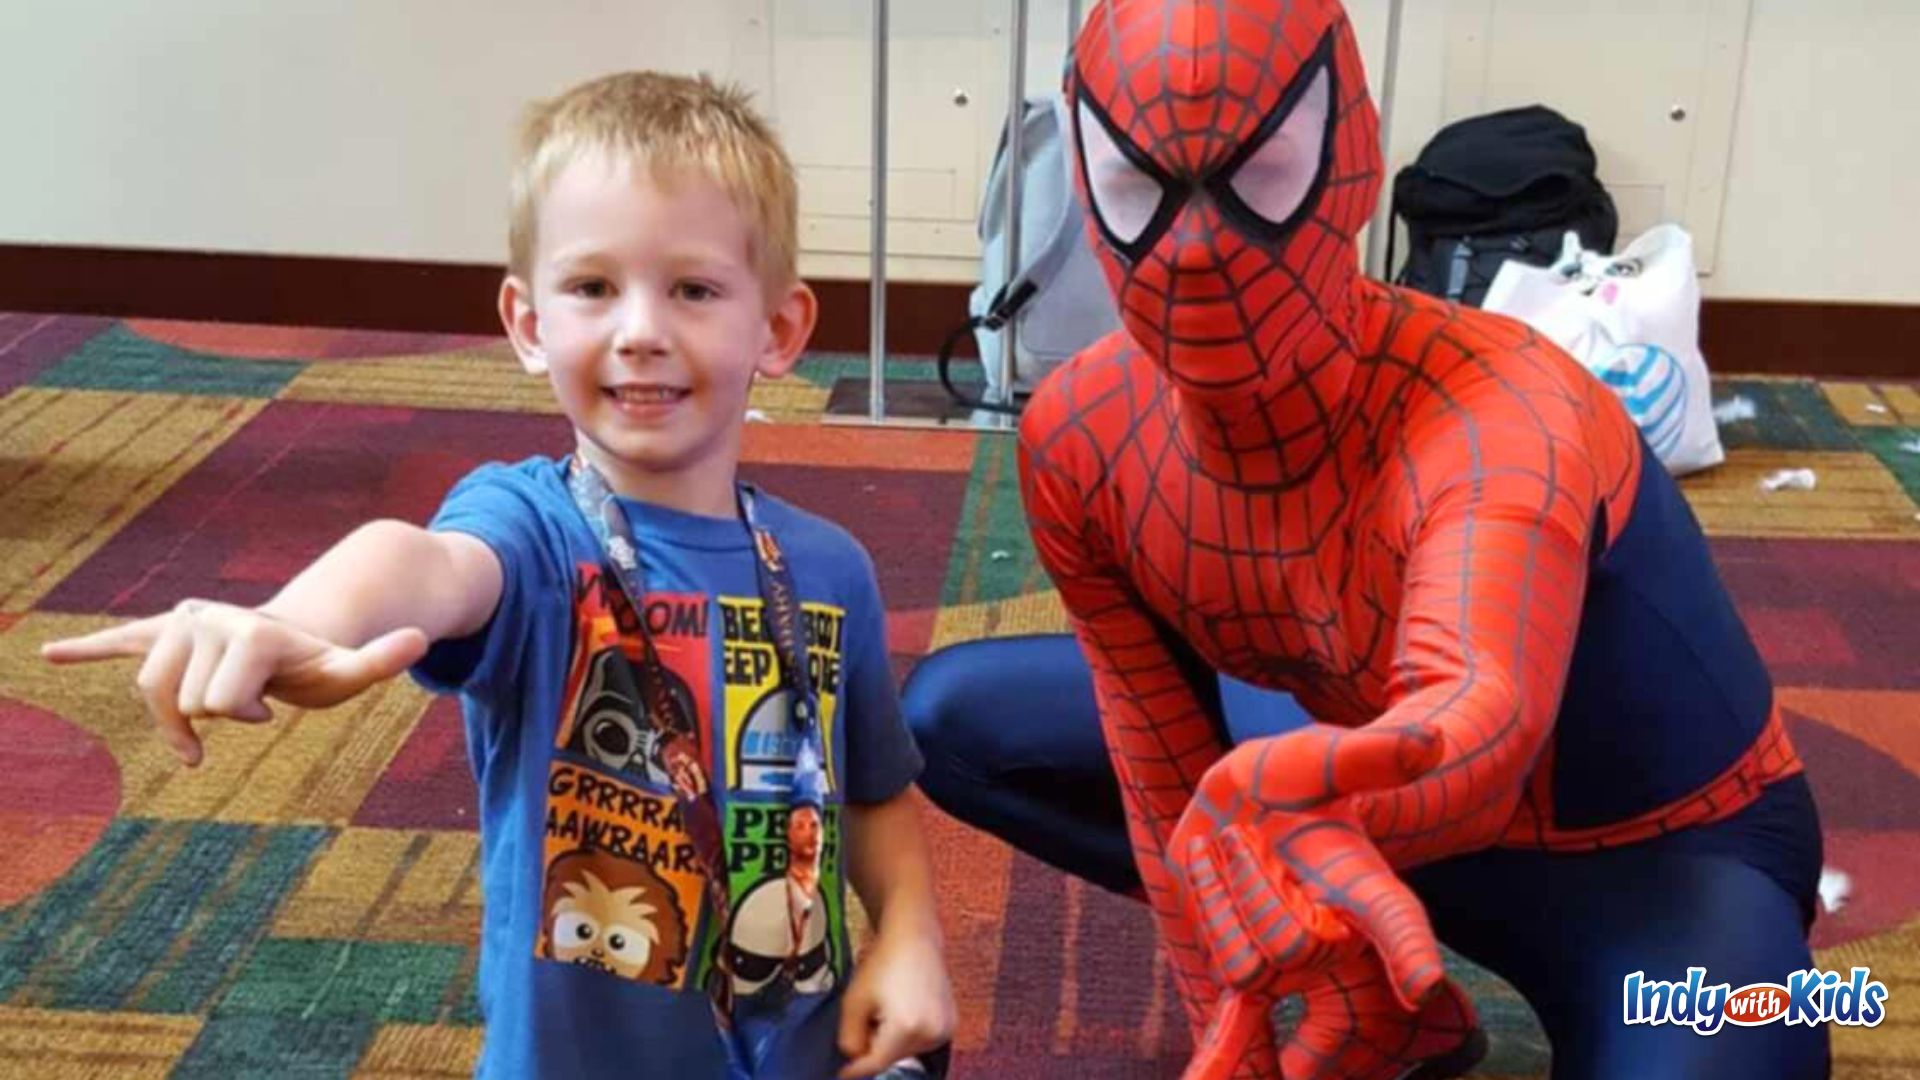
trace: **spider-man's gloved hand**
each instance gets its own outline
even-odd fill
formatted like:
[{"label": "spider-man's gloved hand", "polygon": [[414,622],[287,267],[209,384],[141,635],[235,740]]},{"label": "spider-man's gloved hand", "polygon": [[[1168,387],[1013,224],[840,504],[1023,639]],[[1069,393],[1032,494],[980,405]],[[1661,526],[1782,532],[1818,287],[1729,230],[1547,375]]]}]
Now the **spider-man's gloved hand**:
[{"label": "spider-man's gloved hand", "polygon": [[[1408,784],[1438,764],[1443,751],[1437,734],[1421,729],[1314,727],[1241,745],[1210,768],[1172,835],[1168,857],[1214,971],[1226,991],[1187,1073],[1188,1080],[1225,1080],[1229,1077],[1382,1077],[1458,1075],[1485,1050],[1468,997],[1445,979],[1440,954],[1423,907],[1371,840],[1344,796]],[[1268,1024],[1273,1002],[1294,992],[1303,995],[1306,1012],[1274,1060]]]}]

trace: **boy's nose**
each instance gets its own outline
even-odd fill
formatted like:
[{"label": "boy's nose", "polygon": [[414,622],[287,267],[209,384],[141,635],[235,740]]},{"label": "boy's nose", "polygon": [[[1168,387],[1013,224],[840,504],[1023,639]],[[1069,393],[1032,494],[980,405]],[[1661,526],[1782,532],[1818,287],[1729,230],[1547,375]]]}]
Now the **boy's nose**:
[{"label": "boy's nose", "polygon": [[662,351],[665,343],[664,329],[656,301],[652,298],[629,293],[621,308],[616,328],[615,349],[622,355],[638,356]]}]

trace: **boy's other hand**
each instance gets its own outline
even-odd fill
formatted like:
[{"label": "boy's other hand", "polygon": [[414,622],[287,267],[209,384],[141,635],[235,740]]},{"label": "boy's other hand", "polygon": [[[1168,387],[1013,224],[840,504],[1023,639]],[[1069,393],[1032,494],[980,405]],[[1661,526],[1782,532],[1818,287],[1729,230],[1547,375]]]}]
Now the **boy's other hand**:
[{"label": "boy's other hand", "polygon": [[876,1076],[900,1060],[938,1048],[951,1039],[955,1024],[955,1009],[937,935],[909,933],[890,936],[883,930],[867,954],[861,958],[842,1001],[838,1046],[849,1060],[838,1076],[844,1080]]},{"label": "boy's other hand", "polygon": [[267,697],[301,707],[324,708],[349,699],[374,684],[399,674],[425,654],[429,641],[419,629],[391,631],[356,649],[340,646],[253,609],[200,600],[185,600],[169,613],[129,622],[83,636],[43,644],[42,659],[59,665],[144,656],[136,682],[162,738],[187,765],[198,765],[203,749],[190,721],[218,717],[254,722],[272,719]]}]

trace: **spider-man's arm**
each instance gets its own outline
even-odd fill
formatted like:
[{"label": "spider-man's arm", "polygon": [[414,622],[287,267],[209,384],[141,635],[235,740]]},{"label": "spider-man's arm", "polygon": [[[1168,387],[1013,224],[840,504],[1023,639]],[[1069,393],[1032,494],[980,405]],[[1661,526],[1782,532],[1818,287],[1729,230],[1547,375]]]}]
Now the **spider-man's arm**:
[{"label": "spider-man's arm", "polygon": [[[1310,1024],[1293,1033],[1283,1057],[1266,1020],[1272,1001],[1262,997],[1221,997],[1224,987],[1246,987],[1235,978],[1240,968],[1223,936],[1232,933],[1188,887],[1183,860],[1169,861],[1170,836],[1223,750],[1207,703],[1215,699],[1200,679],[1211,680],[1138,600],[1102,530],[1093,521],[1081,486],[1103,475],[1093,445],[1075,424],[1046,430],[1032,419],[1045,413],[1031,408],[1021,447],[1022,489],[1037,551],[1059,590],[1092,671],[1099,714],[1125,807],[1136,861],[1167,957],[1196,1038],[1192,1077],[1272,1078],[1290,1060],[1312,1070],[1362,1075],[1383,1064],[1399,1072],[1406,1054],[1417,1060],[1435,1046],[1453,1048],[1471,1025],[1470,1007],[1453,1000],[1420,1016],[1394,1016],[1393,992],[1371,951],[1338,920],[1319,916],[1305,933],[1313,953],[1304,978],[1289,987],[1308,991]],[[1399,783],[1432,757],[1422,740],[1362,738],[1349,741],[1324,801],[1349,792],[1354,786]],[[1409,912],[1424,924],[1417,901],[1401,886],[1397,901],[1354,916],[1372,941]],[[1358,864],[1341,853],[1368,842],[1355,828],[1343,844],[1318,833],[1306,842],[1315,856],[1349,868]],[[1320,973],[1344,963],[1336,981]],[[1444,1013],[1442,1026],[1434,1031],[1434,1013]]]},{"label": "spider-man's arm", "polygon": [[[1489,846],[1500,839],[1527,794],[1527,782],[1555,723],[1582,607],[1600,495],[1621,479],[1598,474],[1596,445],[1615,435],[1592,418],[1592,398],[1495,384],[1461,398],[1455,414],[1410,438],[1402,500],[1408,541],[1387,710],[1373,726],[1435,732],[1442,745],[1440,763],[1409,786],[1356,796],[1354,806],[1368,833],[1392,864],[1403,867]],[[1631,463],[1631,454],[1603,455]]]},{"label": "spider-man's arm", "polygon": [[[1404,555],[1385,580],[1355,581],[1388,610],[1399,604],[1387,710],[1362,729],[1311,728],[1238,746],[1208,771],[1171,844],[1215,970],[1236,992],[1255,1001],[1305,990],[1306,1015],[1280,1056],[1286,1076],[1395,1075],[1422,1060],[1459,1052],[1474,1024],[1470,1004],[1449,984],[1444,995],[1438,951],[1423,910],[1394,868],[1491,845],[1506,832],[1556,715],[1586,582],[1588,547],[1598,490],[1577,394],[1517,393],[1498,380],[1463,392],[1442,415],[1410,429],[1398,459],[1407,471],[1386,489],[1401,494]],[[1258,1031],[1244,1022],[1214,1056],[1218,1076],[1254,1053],[1236,1042]]]},{"label": "spider-man's arm", "polygon": [[[1388,564],[1390,579],[1357,582],[1385,608],[1398,611],[1396,645],[1387,675],[1389,706],[1377,720],[1359,729],[1315,728],[1240,745],[1209,770],[1179,837],[1198,905],[1220,914],[1227,931],[1209,931],[1216,957],[1236,987],[1285,991],[1287,973],[1334,962],[1354,944],[1313,928],[1328,919],[1358,929],[1378,949],[1404,1005],[1421,1001],[1440,977],[1431,931],[1393,870],[1497,842],[1513,818],[1557,712],[1586,582],[1588,547],[1598,483],[1575,399],[1551,394],[1518,394],[1493,381],[1460,396],[1449,410],[1409,430],[1397,459],[1406,472],[1390,485],[1402,504],[1403,559]],[[1239,934],[1250,946],[1222,954],[1220,945]]]},{"label": "spider-man's arm", "polygon": [[[1388,487],[1399,504],[1403,557],[1369,582],[1360,566],[1348,580],[1397,617],[1396,641],[1385,678],[1389,705],[1376,721],[1350,734],[1399,732],[1440,739],[1440,761],[1409,785],[1356,795],[1353,803],[1369,833],[1397,867],[1416,864],[1494,844],[1512,819],[1556,715],[1580,616],[1600,495],[1629,485],[1631,476],[1599,476],[1596,456],[1633,462],[1629,455],[1592,451],[1613,433],[1581,416],[1596,404],[1583,394],[1549,385],[1524,392],[1495,380],[1458,395],[1449,409],[1410,430],[1393,461],[1403,471]],[[1256,742],[1237,749],[1218,768],[1250,782],[1274,760]],[[1267,784],[1261,796],[1276,806],[1324,796],[1316,780],[1300,791],[1293,781]]]}]

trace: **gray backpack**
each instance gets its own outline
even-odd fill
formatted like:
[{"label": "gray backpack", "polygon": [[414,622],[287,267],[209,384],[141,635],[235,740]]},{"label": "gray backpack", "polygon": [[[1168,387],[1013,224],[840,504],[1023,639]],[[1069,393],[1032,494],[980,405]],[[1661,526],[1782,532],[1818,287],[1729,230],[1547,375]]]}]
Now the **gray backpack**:
[{"label": "gray backpack", "polygon": [[[939,375],[950,394],[967,405],[1002,412],[1018,412],[1019,404],[1056,366],[1120,326],[1113,299],[1086,235],[1085,216],[1074,185],[1069,119],[1059,94],[1028,97],[1024,102],[1021,153],[1020,257],[1016,279],[1005,281],[1007,144],[1004,130],[987,182],[977,227],[982,244],[981,281],[970,295],[968,321],[950,335],[939,353]],[[977,399],[956,387],[947,374],[953,349],[969,333],[973,334],[986,376],[986,392]],[[1002,328],[1009,319],[1017,326],[1012,387],[1001,386]]]}]

